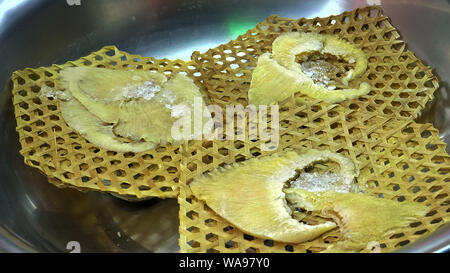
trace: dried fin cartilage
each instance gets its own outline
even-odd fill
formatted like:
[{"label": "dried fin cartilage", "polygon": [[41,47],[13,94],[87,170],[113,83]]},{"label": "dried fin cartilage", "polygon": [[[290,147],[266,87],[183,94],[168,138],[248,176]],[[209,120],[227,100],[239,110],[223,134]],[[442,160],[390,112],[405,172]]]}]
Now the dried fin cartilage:
[{"label": "dried fin cartilage", "polygon": [[300,223],[292,218],[291,212],[284,198],[283,188],[286,181],[295,176],[296,170],[304,168],[315,162],[329,160],[337,161],[341,166],[340,172],[345,183],[351,182],[355,174],[353,162],[340,155],[327,151],[312,150],[302,154],[292,151],[259,158],[254,158],[242,163],[215,170],[194,180],[189,186],[196,197],[206,202],[206,204],[218,214],[246,233],[258,237],[288,243],[300,243],[314,238],[335,227],[334,222],[328,222],[314,226]]},{"label": "dried fin cartilage", "polygon": [[82,104],[72,97],[66,100],[60,100],[59,104],[61,108],[61,115],[69,126],[80,134],[90,142],[95,143],[99,146],[112,151],[123,152],[140,152],[152,149],[157,145],[148,142],[136,143],[125,143],[120,141],[113,132],[113,129],[111,125],[106,125],[97,117],[88,111]]},{"label": "dried fin cartilage", "polygon": [[286,193],[286,199],[295,207],[303,208],[309,211],[318,212],[321,216],[333,219],[339,226],[343,235],[343,240],[328,248],[325,252],[340,252],[359,251],[365,248],[369,242],[379,242],[397,230],[417,220],[425,215],[429,209],[425,206],[417,203],[404,203],[357,193],[346,193],[329,191],[316,193],[297,188],[288,188],[283,191]]},{"label": "dried fin cartilage", "polygon": [[[66,110],[83,110],[88,111],[97,117],[100,121],[109,124],[114,134],[129,139],[133,142],[148,142],[153,145],[139,145],[135,147],[154,147],[159,144],[176,143],[172,136],[172,125],[180,116],[180,109],[186,111],[181,115],[189,115],[193,109],[195,97],[202,99],[199,89],[191,79],[181,74],[177,74],[169,80],[161,73],[155,73],[148,71],[122,71],[100,68],[75,67],[63,69],[60,74],[61,85],[71,92],[74,100],[78,100],[83,107],[67,107]],[[124,151],[123,149],[132,145],[121,146],[117,145],[118,140],[111,139],[114,145],[105,144],[106,137],[101,141],[96,141],[97,134],[91,133],[85,128],[82,133],[91,137],[90,141],[102,147],[117,147],[118,151]],[[74,119],[71,123],[71,127],[80,129],[81,124],[73,124],[78,121]],[[142,149],[131,149],[138,151]],[[70,116],[67,112],[65,116]]]},{"label": "dried fin cartilage", "polygon": [[105,103],[112,103],[123,100],[126,87],[138,86],[147,82],[151,82],[161,87],[167,80],[164,74],[160,73],[153,73],[149,71],[131,71],[115,70],[106,68],[86,67],[69,67],[61,70],[59,77],[62,86],[71,90],[73,96],[76,98],[82,94],[88,97],[89,99],[99,101]]},{"label": "dried fin cartilage", "polygon": [[361,76],[367,70],[367,58],[362,50],[345,41],[338,38],[336,36],[320,34],[310,32],[306,33],[302,32],[289,32],[281,35],[273,42],[272,49],[273,58],[281,65],[291,70],[302,72],[300,66],[296,61],[296,56],[316,52],[323,54],[330,54],[342,58],[347,62],[355,64],[355,68],[347,71],[343,80],[345,85],[348,85],[348,82]]},{"label": "dried fin cartilage", "polygon": [[[411,243],[431,233],[448,220],[448,206],[441,206],[447,196],[449,187],[445,183],[449,173],[440,171],[449,167],[449,158],[435,128],[429,124],[409,123],[432,97],[439,83],[429,68],[409,50],[396,29],[379,6],[369,6],[324,18],[283,18],[275,15],[271,16],[237,39],[202,53],[195,52],[191,59],[201,69],[201,77],[213,103],[222,106],[241,103],[247,105],[249,84],[259,56],[265,52],[270,52],[273,41],[282,33],[297,31],[321,33],[332,35],[334,33],[358,47],[363,48],[369,62],[367,70],[359,79],[351,81],[349,85],[353,87],[361,81],[366,81],[373,87],[370,94],[334,105],[298,93],[281,103],[280,109],[289,115],[280,115],[280,124],[286,124],[286,134],[281,134],[279,147],[286,148],[299,146],[328,149],[345,153],[353,160],[357,160],[361,174],[358,179],[358,183],[366,194],[383,194],[385,198],[395,200],[401,196],[408,201],[423,202],[433,208],[433,212],[419,219],[415,225],[407,225],[397,232],[405,235],[383,238],[380,252],[390,252],[406,244]],[[186,182],[220,165],[258,156],[259,142],[235,142],[213,142],[211,146],[201,142],[192,142],[184,147],[186,152],[182,158],[183,174],[180,179],[180,247],[182,252],[239,252],[280,253],[319,252],[329,245],[335,244],[341,234],[338,228],[313,240],[299,244],[287,244],[276,242],[269,246],[261,239],[248,240],[241,230],[227,228],[230,224],[194,197]],[[327,56],[339,71],[344,72],[345,66],[354,67],[354,63],[334,62],[333,56]],[[437,144],[438,149],[430,152],[429,143]],[[295,105],[300,98],[304,99],[304,103]],[[381,80],[384,86],[374,86]],[[279,85],[270,92],[280,90]],[[424,132],[428,133],[426,138],[420,134]],[[428,192],[430,187],[437,192]],[[209,159],[201,161],[207,154]],[[402,132],[407,127],[408,134]],[[188,217],[195,212],[196,217]],[[229,240],[235,245],[230,247]],[[315,217],[310,221],[315,224]]]},{"label": "dried fin cartilage", "polygon": [[[155,148],[149,149],[142,147],[142,152],[133,152],[133,149],[125,147],[130,152],[119,152],[114,149],[103,148],[86,138],[85,134],[76,133],[67,123],[62,115],[60,102],[69,100],[67,89],[63,90],[60,78],[60,72],[69,67],[89,67],[108,70],[141,72],[172,78],[179,74],[191,78],[205,96],[201,84],[193,74],[199,71],[198,67],[190,61],[159,59],[130,54],[120,50],[113,46],[106,46],[77,60],[72,60],[64,64],[53,65],[48,67],[28,68],[14,72],[11,78],[13,84],[12,95],[15,114],[21,147],[20,152],[26,164],[43,172],[49,178],[49,182],[59,187],[72,187],[82,191],[94,190],[144,198],[147,197],[174,198],[179,194],[180,160],[181,162],[180,146],[176,143],[168,143],[164,145],[155,145]],[[118,137],[119,143],[134,145],[144,141],[135,141]],[[136,95],[131,92],[128,97]],[[132,88],[125,91],[133,91]]]},{"label": "dried fin cartilage", "polygon": [[250,88],[248,92],[249,102],[256,105],[263,104],[271,104],[279,102],[287,98],[296,92],[300,92],[314,98],[320,99],[329,103],[334,103],[353,98],[369,93],[370,89],[370,84],[362,82],[357,90],[352,88],[337,90],[331,90],[326,87],[316,84],[313,79],[309,77],[304,73],[300,64],[296,62],[296,56],[309,53],[316,52],[324,54],[331,54],[342,58],[348,62],[355,63],[355,68],[348,71],[345,75],[342,81],[346,87],[348,82],[359,77],[366,71],[367,65],[367,58],[362,50],[334,36],[311,33],[290,32],[281,35],[272,43],[272,55],[266,53],[260,56],[256,67],[252,75],[252,79]]},{"label": "dried fin cartilage", "polygon": [[300,155],[302,163],[296,169],[303,169],[317,162],[333,161],[339,164],[340,171],[339,169],[338,175],[342,178],[341,180],[342,184],[350,185],[353,183],[353,179],[359,175],[359,173],[356,169],[353,161],[348,158],[337,153],[332,152],[328,150],[323,150],[309,149],[309,150],[301,154]]}]

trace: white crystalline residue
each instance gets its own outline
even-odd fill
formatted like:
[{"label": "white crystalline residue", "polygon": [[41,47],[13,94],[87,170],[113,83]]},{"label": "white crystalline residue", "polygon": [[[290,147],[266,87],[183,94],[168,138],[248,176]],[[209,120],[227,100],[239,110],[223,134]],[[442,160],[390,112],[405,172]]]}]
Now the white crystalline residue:
[{"label": "white crystalline residue", "polygon": [[55,99],[60,98],[58,99],[64,100],[68,99],[67,95],[64,92],[56,90],[46,85],[43,85],[41,88],[39,95],[41,97],[45,97]]},{"label": "white crystalline residue", "polygon": [[[177,118],[183,116],[186,112],[187,106],[186,106],[182,104],[174,104],[177,98],[177,96],[170,90],[166,89],[161,93],[159,98],[159,102],[165,105],[165,107],[171,110],[171,116]],[[185,107],[186,109],[182,108]]]},{"label": "white crystalline residue", "polygon": [[314,74],[312,71],[304,71],[304,74],[309,77],[311,78]]},{"label": "white crystalline residue", "polygon": [[335,90],[336,88],[336,86],[330,85],[331,86],[327,86],[327,89],[331,90]]},{"label": "white crystalline residue", "polygon": [[46,85],[41,86],[40,95],[42,97],[46,97],[56,99],[57,97],[56,91],[57,93],[57,91],[50,87]]},{"label": "white crystalline residue", "polygon": [[190,113],[190,111],[189,107],[183,104],[177,104],[168,109],[171,109],[171,116],[175,118],[181,117],[185,115]]},{"label": "white crystalline residue", "polygon": [[[190,110],[189,107],[183,104],[175,104],[177,97],[175,93],[168,89],[161,91],[161,87],[150,81],[147,81],[142,84],[138,85],[129,85],[125,87],[124,86],[123,95],[126,98],[142,98],[146,100],[151,100],[153,99],[164,105],[167,109],[171,110],[171,117],[177,118],[182,116],[188,114]],[[135,75],[132,80],[140,80],[140,77]]]},{"label": "white crystalline residue", "polygon": [[310,78],[318,85],[325,87],[327,87],[330,82],[330,79],[326,74],[330,72],[332,68],[331,65],[322,60],[318,60],[314,61],[307,61],[302,63],[301,66],[303,73]]},{"label": "white crystalline residue", "polygon": [[172,104],[173,103],[174,103],[177,97],[176,96],[171,90],[166,90],[161,94],[162,98],[163,98],[168,101],[168,102]]},{"label": "white crystalline residue", "polygon": [[151,81],[145,81],[144,83],[136,85],[128,85],[123,88],[123,96],[126,98],[144,98],[142,99],[148,100],[152,99],[161,89],[161,87]]},{"label": "white crystalline residue", "polygon": [[351,64],[355,63],[355,59],[354,58],[350,58],[348,61],[349,64]]},{"label": "white crystalline residue", "polygon": [[312,192],[333,191],[340,192],[350,192],[352,184],[343,183],[343,177],[335,173],[330,172],[326,172],[322,174],[316,173],[301,173],[298,178],[290,182],[290,186],[293,188],[298,188],[306,190]]}]

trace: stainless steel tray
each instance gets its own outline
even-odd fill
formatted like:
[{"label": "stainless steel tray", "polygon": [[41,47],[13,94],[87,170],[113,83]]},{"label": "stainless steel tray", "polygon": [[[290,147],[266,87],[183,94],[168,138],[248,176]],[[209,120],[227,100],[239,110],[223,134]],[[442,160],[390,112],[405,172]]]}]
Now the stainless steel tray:
[{"label": "stainless steel tray", "polygon": [[[446,143],[450,143],[450,93],[448,84],[450,67],[449,41],[450,1],[400,0],[334,1],[266,0],[172,0],[168,1],[146,0],[69,0],[65,1],[35,0],[10,1],[2,0],[0,6],[0,83],[5,87],[0,96],[0,252],[71,252],[69,242],[75,241],[80,243],[82,252],[178,252],[178,206],[176,200],[163,200],[153,199],[141,202],[128,202],[109,195],[95,192],[81,193],[72,189],[59,189],[47,183],[46,178],[37,171],[24,165],[19,149],[8,79],[13,71],[27,67],[44,66],[78,58],[105,45],[113,44],[122,50],[146,56],[188,59],[193,50],[204,51],[234,38],[271,14],[294,18],[306,17],[327,16],[371,4],[381,4],[411,50],[434,69],[440,80],[440,87],[433,102],[429,104],[418,121],[433,123],[441,132],[441,136]],[[450,226],[442,228],[428,237],[399,251],[440,252],[447,250],[450,244]]]}]

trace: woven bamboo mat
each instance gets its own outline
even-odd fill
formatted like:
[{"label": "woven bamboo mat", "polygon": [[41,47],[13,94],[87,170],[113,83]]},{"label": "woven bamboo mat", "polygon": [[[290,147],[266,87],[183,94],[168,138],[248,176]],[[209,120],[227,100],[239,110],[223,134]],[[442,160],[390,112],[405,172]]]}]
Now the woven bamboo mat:
[{"label": "woven bamboo mat", "polygon": [[[244,234],[225,221],[192,195],[188,185],[196,177],[215,168],[254,157],[263,156],[283,149],[296,147],[326,149],[343,154],[355,162],[361,173],[356,182],[367,187],[367,193],[401,201],[407,200],[427,204],[431,210],[425,217],[379,243],[383,251],[391,251],[430,233],[449,220],[449,207],[448,188],[450,165],[450,159],[436,129],[429,124],[418,124],[413,121],[432,97],[439,84],[429,68],[409,51],[397,32],[379,7],[368,7],[325,18],[301,19],[297,20],[271,16],[238,38],[202,54],[195,52],[189,62],[156,59],[129,54],[111,46],[102,49],[78,60],[61,65],[18,71],[13,74],[13,101],[22,153],[26,164],[39,169],[56,185],[74,187],[81,190],[96,190],[140,197],[177,197],[180,205],[180,246],[182,252],[319,252],[340,238],[339,230],[334,230],[310,242],[296,245],[288,245],[252,237]],[[40,97],[39,93],[43,85],[58,89],[58,70],[70,66],[93,66],[120,69],[138,69],[159,71],[168,74],[182,72],[191,77],[207,96],[210,103],[222,106],[237,104],[247,105],[247,94],[253,70],[260,55],[271,50],[271,42],[285,31],[311,31],[336,35],[357,45],[367,54],[369,62],[367,72],[357,81],[366,81],[372,85],[372,90],[368,95],[336,104],[331,104],[296,94],[279,104],[279,142],[276,150],[268,151],[261,149],[262,141],[239,140],[189,141],[180,146],[165,145],[144,153],[118,153],[102,149],[88,142],[67,126],[61,116],[56,100]]]},{"label": "woven bamboo mat", "polygon": [[[412,242],[432,232],[449,220],[450,204],[448,183],[450,179],[450,158],[445,150],[446,144],[441,141],[437,130],[430,124],[391,120],[383,125],[366,130],[331,129],[323,128],[318,135],[305,129],[299,132],[299,140],[286,145],[282,148],[306,148],[327,149],[344,155],[353,160],[360,172],[357,183],[363,187],[366,193],[381,197],[399,201],[420,202],[430,207],[426,217],[400,230],[395,234],[379,243],[382,252],[388,252]],[[192,141],[182,146],[181,190],[178,199],[180,206],[180,246],[182,252],[319,252],[340,238],[339,230],[335,229],[312,241],[300,244],[291,245],[260,239],[244,234],[211,210],[204,202],[197,200],[190,190],[188,184],[198,176],[212,169],[260,155],[254,142],[244,141],[236,145],[235,141],[221,142],[198,142]]]},{"label": "woven bamboo mat", "polygon": [[[368,95],[336,104],[311,99],[298,94],[280,103],[280,141],[277,151],[295,147],[325,149],[343,154],[353,160],[360,171],[357,183],[367,187],[366,193],[400,201],[422,202],[430,207],[430,212],[419,222],[414,223],[379,243],[382,251],[390,251],[407,244],[431,232],[449,220],[449,210],[448,187],[445,182],[450,181],[450,159],[445,150],[445,144],[440,141],[437,130],[429,124],[418,124],[412,121],[433,97],[433,93],[438,87],[437,79],[425,65],[408,49],[380,7],[374,6],[324,18],[302,19],[297,20],[271,16],[236,39],[203,53],[194,52],[192,59],[201,70],[201,77],[212,102],[219,105],[242,104],[247,106],[247,92],[250,86],[251,75],[260,55],[271,50],[271,44],[281,33],[289,31],[310,31],[336,35],[357,45],[367,54],[369,62],[367,72],[358,80],[371,83],[372,90]],[[197,177],[215,168],[274,152],[260,150],[261,141],[230,140],[221,142],[211,141],[189,141],[182,146],[181,189],[179,198],[180,210],[180,246],[182,252],[319,252],[340,238],[339,230],[334,230],[310,242],[296,245],[288,245],[267,240],[263,240],[244,234],[212,211],[207,205],[193,196],[188,184]]]},{"label": "woven bamboo mat", "polygon": [[[204,53],[194,52],[191,58],[201,70],[201,77],[213,103],[220,105],[240,103],[244,105],[248,103],[247,92],[250,86],[252,71],[256,66],[258,57],[264,53],[271,52],[272,43],[281,33],[295,31],[315,32],[325,34],[333,34],[356,45],[364,51],[368,59],[368,66],[366,72],[358,79],[353,82],[356,87],[361,82],[369,82],[372,87],[370,94],[338,103],[344,107],[357,110],[361,113],[375,113],[399,119],[411,120],[417,117],[427,102],[433,98],[433,93],[438,87],[438,81],[432,73],[431,68],[425,65],[411,51],[407,50],[405,42],[399,39],[400,35],[392,25],[379,6],[371,6],[323,18],[304,19],[292,19],[284,18],[274,15],[270,17],[234,40],[209,50]],[[343,63],[341,69],[350,65]]]},{"label": "woven bamboo mat", "polygon": [[62,117],[57,100],[40,95],[41,88],[45,85],[59,90],[58,73],[62,68],[76,66],[86,66],[128,70],[134,69],[155,71],[165,73],[169,78],[171,74],[182,73],[193,78],[200,87],[197,68],[189,63],[179,60],[157,59],[129,54],[119,50],[113,46],[107,46],[78,60],[68,62],[62,65],[56,65],[34,69],[28,68],[14,73],[11,79],[13,83],[13,101],[22,154],[27,165],[37,168],[49,177],[49,181],[58,186],[65,186],[74,187],[81,190],[96,190],[134,196],[141,198],[152,196],[163,198],[178,196],[178,187],[180,159],[179,147],[171,145],[160,146],[152,150],[139,153],[119,153],[103,149],[86,141],[83,137],[68,127]]}]

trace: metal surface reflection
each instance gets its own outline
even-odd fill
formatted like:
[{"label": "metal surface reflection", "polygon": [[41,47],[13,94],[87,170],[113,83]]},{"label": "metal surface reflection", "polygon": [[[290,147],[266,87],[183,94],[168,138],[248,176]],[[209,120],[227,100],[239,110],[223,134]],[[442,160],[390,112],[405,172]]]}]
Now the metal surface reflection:
[{"label": "metal surface reflection", "polygon": [[[8,79],[13,71],[27,67],[45,66],[78,58],[105,45],[113,44],[128,52],[159,58],[189,59],[193,50],[204,51],[232,39],[271,14],[294,18],[324,16],[336,14],[372,3],[380,2],[408,45],[426,63],[435,68],[435,72],[440,78],[441,87],[420,118],[419,122],[432,122],[439,129],[444,140],[450,144],[450,108],[449,87],[450,55],[448,51],[449,37],[447,27],[450,23],[450,4],[444,0],[427,1],[423,0],[340,1],[292,0],[281,1],[265,0],[173,0],[169,1],[153,0],[101,0],[93,1],[81,0],[79,5],[69,6],[66,1],[24,0],[20,5],[9,7],[0,26],[0,82],[5,88],[0,94],[0,251],[35,251],[68,252],[67,242],[78,241],[83,252],[178,252],[178,206],[175,200],[162,200],[154,199],[136,203],[123,201],[109,195],[96,192],[82,193],[72,189],[59,189],[47,183],[47,179],[36,170],[26,166],[18,152],[19,148],[9,89]],[[407,251],[438,251],[437,244],[421,242],[417,248],[410,246]],[[435,242],[448,239],[448,227],[445,234],[437,234]]]},{"label": "metal surface reflection", "polygon": [[5,0],[1,2],[0,3],[0,23],[3,23],[8,12],[17,8],[27,0]]}]

